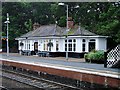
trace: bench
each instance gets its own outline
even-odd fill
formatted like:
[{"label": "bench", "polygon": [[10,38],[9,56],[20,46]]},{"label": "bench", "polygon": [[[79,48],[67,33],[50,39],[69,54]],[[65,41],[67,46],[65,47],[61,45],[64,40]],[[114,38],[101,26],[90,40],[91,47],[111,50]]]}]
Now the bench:
[{"label": "bench", "polygon": [[24,50],[20,51],[23,53],[20,54],[30,56],[31,55],[31,51],[29,50]]},{"label": "bench", "polygon": [[50,57],[49,52],[43,51],[38,51],[37,55],[41,57],[49,57],[49,55]]}]

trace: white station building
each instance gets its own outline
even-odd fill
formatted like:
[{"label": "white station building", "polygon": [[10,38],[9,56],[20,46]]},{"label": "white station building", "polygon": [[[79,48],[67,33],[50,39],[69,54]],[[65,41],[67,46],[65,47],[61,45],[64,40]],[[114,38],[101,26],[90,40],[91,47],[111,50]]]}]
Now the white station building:
[{"label": "white station building", "polygon": [[48,25],[39,26],[38,24],[34,24],[33,29],[33,31],[31,31],[25,34],[18,38],[15,39],[19,41],[19,50],[28,50],[35,53],[35,52],[40,51],[48,51],[50,53],[55,55],[56,56],[65,56],[65,52],[68,51],[69,55],[69,56],[74,57],[83,57],[83,54],[91,51],[92,50],[106,50],[107,42],[107,36],[103,36],[97,35],[91,32],[80,27],[78,27],[71,29],[68,31],[64,28],[58,26],[54,24]]}]

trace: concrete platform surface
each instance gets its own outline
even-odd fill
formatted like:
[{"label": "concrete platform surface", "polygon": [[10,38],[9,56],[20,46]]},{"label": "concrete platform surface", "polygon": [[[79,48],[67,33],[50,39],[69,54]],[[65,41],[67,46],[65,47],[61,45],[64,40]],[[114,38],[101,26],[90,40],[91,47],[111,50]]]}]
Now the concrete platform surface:
[{"label": "concrete platform surface", "polygon": [[103,74],[106,75],[110,76],[110,77],[112,76],[118,78],[120,78],[120,69],[114,68],[115,69],[111,68],[104,68],[104,64],[98,64],[86,63],[84,59],[74,58],[69,58],[68,61],[64,58],[66,57],[46,57],[30,56],[23,56],[22,54],[22,56],[16,53],[10,53],[9,57],[8,55],[7,57],[6,53],[2,53],[1,52],[0,57],[2,60],[5,59],[12,61],[25,63],[32,64],[41,65],[49,67],[55,67],[61,69],[75,70],[84,72],[103,75]]}]

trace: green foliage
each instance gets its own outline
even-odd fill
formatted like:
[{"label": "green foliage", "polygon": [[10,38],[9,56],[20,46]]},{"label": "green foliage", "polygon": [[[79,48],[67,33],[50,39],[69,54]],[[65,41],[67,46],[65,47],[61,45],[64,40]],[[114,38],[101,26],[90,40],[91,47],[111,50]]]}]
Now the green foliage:
[{"label": "green foliage", "polygon": [[75,30],[71,28],[70,30],[69,28],[68,35],[72,35],[73,34]]},{"label": "green foliage", "polygon": [[27,32],[31,31],[32,29],[32,22],[30,18],[29,20],[24,23],[25,26],[28,31]]},{"label": "green foliage", "polygon": [[84,55],[84,58],[90,61],[103,61],[104,59],[104,51],[100,50],[98,51],[93,52],[95,51],[88,52],[90,53]]},{"label": "green foliage", "polygon": [[[0,18],[2,18],[2,28],[3,33],[6,33],[6,26],[4,23],[5,20],[6,22],[6,13],[9,13],[10,17],[9,32],[9,36],[11,40],[12,40],[17,37],[32,30],[32,24],[36,22],[40,23],[42,25],[50,24],[54,24],[56,20],[58,21],[58,25],[64,27],[66,27],[66,6],[59,6],[57,2],[34,2],[3,2],[2,5],[2,17],[1,16]],[[113,38],[113,43],[120,43],[120,6],[119,2],[108,2],[110,3],[104,2],[76,2],[68,2],[70,3],[65,2],[65,4],[68,4],[69,8],[69,16],[73,18],[74,24],[78,24],[81,23],[81,27],[82,26],[91,31],[99,35],[107,35]],[[81,6],[78,8],[73,8],[77,5]],[[14,32],[14,36],[13,34]]]},{"label": "green foliage", "polygon": [[60,18],[58,22],[58,25],[62,27],[65,27],[66,25],[66,18],[67,17],[64,16],[60,17]]},{"label": "green foliage", "polygon": [[84,54],[84,58],[87,59],[88,59],[88,54]]}]

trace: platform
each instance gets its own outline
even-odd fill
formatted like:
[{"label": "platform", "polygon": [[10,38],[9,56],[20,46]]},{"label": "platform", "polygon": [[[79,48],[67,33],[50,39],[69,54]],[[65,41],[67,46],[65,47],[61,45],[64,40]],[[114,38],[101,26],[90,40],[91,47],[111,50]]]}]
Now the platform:
[{"label": "platform", "polygon": [[55,75],[59,75],[65,77],[76,79],[82,81],[84,81],[92,83],[103,84],[108,85],[114,87],[120,87],[120,74],[119,69],[106,68],[105,69],[103,64],[97,64],[85,63],[84,59],[73,58],[69,58],[67,62],[65,58],[57,57],[52,58],[50,57],[45,57],[29,56],[21,56],[18,54],[10,54],[10,56],[6,56],[6,54],[0,54],[1,56],[0,60],[3,61],[4,64],[7,64],[12,65],[17,67],[21,67],[32,70],[40,71]]}]

